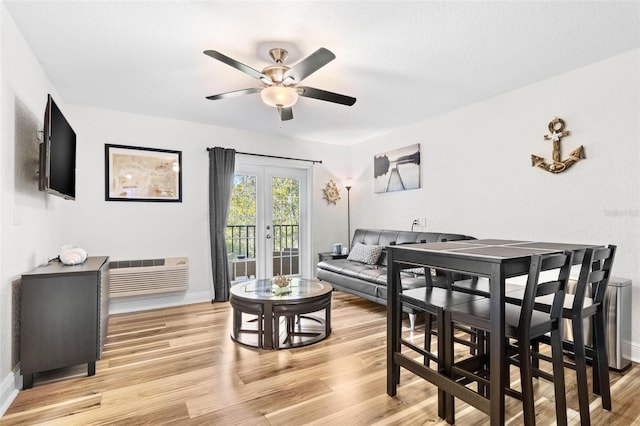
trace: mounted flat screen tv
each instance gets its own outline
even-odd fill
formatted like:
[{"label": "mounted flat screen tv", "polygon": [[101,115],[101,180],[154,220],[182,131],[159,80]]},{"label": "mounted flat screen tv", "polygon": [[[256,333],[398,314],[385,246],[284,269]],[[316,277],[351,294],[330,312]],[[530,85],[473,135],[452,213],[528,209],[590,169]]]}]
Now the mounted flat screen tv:
[{"label": "mounted flat screen tv", "polygon": [[76,149],[76,134],[49,93],[44,118],[44,139],[40,146],[39,185],[39,190],[70,200],[75,200]]}]

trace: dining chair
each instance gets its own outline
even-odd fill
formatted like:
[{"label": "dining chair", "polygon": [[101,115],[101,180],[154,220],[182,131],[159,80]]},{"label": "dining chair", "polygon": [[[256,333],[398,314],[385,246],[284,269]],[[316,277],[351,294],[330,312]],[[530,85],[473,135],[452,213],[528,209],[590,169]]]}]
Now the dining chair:
[{"label": "dining chair", "polygon": [[[405,265],[402,269],[405,273],[413,274],[416,278],[423,275],[426,281],[425,285],[430,288],[433,287],[450,288],[454,278],[460,275],[455,275],[448,271],[433,269],[426,266]],[[411,326],[411,330],[415,330],[416,319],[419,312],[411,309],[405,308],[405,311],[408,313]],[[392,246],[396,246],[416,244],[414,241],[400,242],[393,241],[388,245]],[[433,317],[426,313],[425,322],[430,328],[435,323]],[[447,242],[447,239],[443,238],[437,242]],[[423,244],[427,242],[427,241],[423,239],[418,243]],[[383,249],[383,256],[386,256],[386,249]],[[383,263],[386,267],[386,260],[383,260]]]},{"label": "dining chair", "polygon": [[[436,365],[435,371],[441,371],[444,359],[443,339],[444,331],[443,312],[451,307],[462,303],[466,303],[484,298],[481,296],[458,292],[434,285],[429,268],[425,268],[425,274],[426,286],[424,287],[403,290],[399,295],[400,313],[404,309],[409,309],[414,312],[424,314],[425,324],[422,346],[418,344],[413,327],[410,332],[400,330],[400,346],[398,350],[401,354],[405,347],[405,353],[422,355],[422,365],[429,368],[432,360]],[[475,352],[478,345],[484,342],[481,338],[476,338],[474,330],[461,328],[463,332],[474,336],[467,339],[455,337],[457,342],[470,347]],[[444,394],[440,391],[438,410],[440,416],[444,418]],[[437,348],[435,352],[432,350],[431,335],[437,336]],[[399,385],[400,379],[400,371],[398,367],[395,372],[394,383]],[[407,356],[408,362],[419,364],[412,356]]]},{"label": "dining chair", "polygon": [[[425,325],[424,348],[426,349],[431,348],[431,336],[437,335],[437,328],[433,329],[435,324],[437,327],[438,307],[442,308],[457,303],[464,303],[477,298],[470,298],[459,295],[457,293],[449,294],[453,289],[453,285],[456,281],[460,282],[466,278],[464,275],[446,270],[437,270],[426,266],[412,269],[421,269],[425,277],[426,285],[426,289],[441,288],[450,292],[438,290],[432,291],[427,294],[422,289],[417,289],[413,292],[406,293],[406,298],[411,298],[412,295],[424,300],[433,309],[425,308],[416,308],[410,316],[411,324],[411,329],[415,330],[415,320],[419,312],[424,314]],[[470,354],[475,354],[477,345],[483,343],[476,340],[480,337],[478,331],[460,325],[457,329],[468,335],[470,339],[462,339],[456,338],[456,342],[469,346]],[[424,365],[429,366],[430,360],[436,359],[436,356],[426,356]],[[411,308],[412,303],[403,303],[404,308]],[[447,242],[447,238],[442,238],[437,242]],[[397,244],[393,241],[390,245],[400,245],[408,243]],[[478,293],[468,292],[477,296]],[[421,243],[426,243],[426,240],[422,240]],[[481,296],[488,297],[488,294]]]},{"label": "dining chair", "polygon": [[[521,305],[505,302],[505,336],[488,336],[488,338],[507,338],[505,346],[507,350],[506,358],[508,362],[507,370],[511,364],[518,366],[520,371],[520,391],[512,388],[510,383],[506,383],[505,394],[522,400],[524,420],[524,424],[535,425],[535,418],[531,342],[546,333],[550,333],[552,346],[552,363],[557,421],[559,425],[567,425],[566,401],[560,328],[561,311],[572,262],[572,252],[544,256],[532,255],[523,299]],[[481,352],[472,357],[454,361],[454,324],[464,324],[489,333],[491,326],[490,299],[484,298],[467,303],[453,306],[444,311],[444,359],[443,372],[453,380],[466,385],[477,382],[477,393],[482,397],[487,398],[490,353]],[[553,307],[549,313],[537,310],[535,306],[535,298],[544,295],[554,295]],[[449,405],[447,422],[453,423],[455,415],[454,398],[449,395],[445,403]],[[557,279],[546,281],[541,280],[540,272],[558,270]]]},{"label": "dining chair", "polygon": [[[585,249],[583,258],[574,294],[566,294],[562,311],[562,317],[571,321],[573,341],[563,340],[563,346],[565,353],[573,357],[573,361],[565,360],[565,366],[575,370],[576,374],[580,416],[582,425],[590,425],[589,392],[587,380],[587,361],[591,359],[592,369],[593,393],[601,396],[602,408],[611,411],[611,401],[609,377],[609,365],[606,347],[604,300],[617,247],[613,244],[607,247]],[[548,356],[541,354],[537,347],[539,342],[550,344],[548,336],[540,336],[534,344],[534,369],[537,365],[537,359],[548,360]],[[536,307],[548,313],[552,308],[552,301],[546,296],[536,299]],[[593,341],[591,346],[585,345],[585,319],[587,325],[592,321]],[[517,304],[521,294],[516,292],[507,295],[507,300]],[[542,377],[548,378],[544,373]]]},{"label": "dining chair", "polygon": [[[462,279],[450,279],[450,288],[456,291],[473,294],[480,295],[484,297],[490,297],[490,283],[488,278],[474,276],[474,277]],[[510,282],[505,282],[505,293],[521,291],[524,289],[524,285]],[[472,340],[481,334],[475,329],[475,333],[470,336]]]}]

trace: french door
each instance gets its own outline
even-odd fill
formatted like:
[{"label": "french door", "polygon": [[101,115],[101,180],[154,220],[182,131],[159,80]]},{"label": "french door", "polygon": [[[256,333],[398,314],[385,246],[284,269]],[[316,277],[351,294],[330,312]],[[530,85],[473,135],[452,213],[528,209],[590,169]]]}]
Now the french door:
[{"label": "french door", "polygon": [[278,274],[292,276],[308,276],[310,265],[308,253],[309,240],[308,211],[308,169],[250,164],[237,161],[234,179],[226,236],[232,283],[250,279],[269,278]]}]

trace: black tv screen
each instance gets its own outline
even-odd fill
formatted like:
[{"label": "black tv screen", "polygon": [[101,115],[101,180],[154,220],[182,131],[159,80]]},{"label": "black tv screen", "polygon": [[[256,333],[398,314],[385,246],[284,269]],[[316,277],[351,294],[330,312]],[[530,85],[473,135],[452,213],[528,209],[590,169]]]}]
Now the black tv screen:
[{"label": "black tv screen", "polygon": [[71,200],[75,200],[76,145],[76,134],[50,95],[48,95],[44,121],[44,139],[40,148],[40,190]]}]

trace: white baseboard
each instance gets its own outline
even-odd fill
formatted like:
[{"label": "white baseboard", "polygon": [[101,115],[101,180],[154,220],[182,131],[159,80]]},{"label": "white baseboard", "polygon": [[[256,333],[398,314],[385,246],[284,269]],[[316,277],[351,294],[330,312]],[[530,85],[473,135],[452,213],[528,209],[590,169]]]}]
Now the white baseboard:
[{"label": "white baseboard", "polygon": [[0,417],[2,417],[18,394],[19,390],[22,386],[22,377],[18,373],[18,368],[10,372],[0,383]]},{"label": "white baseboard", "polygon": [[638,363],[640,363],[640,344],[638,344],[634,342],[624,342],[623,345],[623,354],[630,354],[630,355],[629,359],[633,362]]},{"label": "white baseboard", "polygon": [[110,298],[109,314],[114,314],[132,312],[177,306],[202,302],[211,301],[212,297],[210,292],[185,293],[151,296],[137,296],[117,298]]}]

